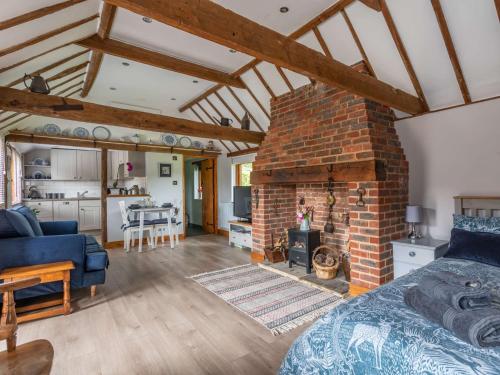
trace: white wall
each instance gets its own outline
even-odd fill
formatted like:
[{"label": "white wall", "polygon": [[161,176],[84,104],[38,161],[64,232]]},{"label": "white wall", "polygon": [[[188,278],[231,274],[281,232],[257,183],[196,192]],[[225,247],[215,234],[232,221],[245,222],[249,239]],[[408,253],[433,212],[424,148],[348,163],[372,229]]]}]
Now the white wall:
[{"label": "white wall", "polygon": [[453,195],[500,195],[500,100],[485,102],[408,119],[396,122],[396,128],[410,164],[410,203],[422,205],[425,209],[426,218],[423,230],[436,238],[449,239],[454,207]]},{"label": "white wall", "polygon": [[[159,205],[166,203],[171,203],[180,210],[178,217],[183,221],[183,156],[181,155],[161,153],[148,153],[146,155],[146,191],[150,194],[152,199]],[[159,177],[159,163],[168,163],[172,164],[172,177]],[[173,181],[177,181],[177,185],[173,185]],[[178,160],[172,160],[175,155]]]}]

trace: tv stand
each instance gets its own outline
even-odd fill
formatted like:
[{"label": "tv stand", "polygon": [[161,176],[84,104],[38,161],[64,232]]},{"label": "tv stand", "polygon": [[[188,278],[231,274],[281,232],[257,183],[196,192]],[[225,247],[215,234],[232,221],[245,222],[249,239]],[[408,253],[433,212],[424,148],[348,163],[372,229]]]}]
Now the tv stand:
[{"label": "tv stand", "polygon": [[244,249],[251,250],[252,248],[252,225],[250,222],[236,221],[229,221],[229,225],[230,229],[229,234],[229,244],[232,246],[236,246]]}]

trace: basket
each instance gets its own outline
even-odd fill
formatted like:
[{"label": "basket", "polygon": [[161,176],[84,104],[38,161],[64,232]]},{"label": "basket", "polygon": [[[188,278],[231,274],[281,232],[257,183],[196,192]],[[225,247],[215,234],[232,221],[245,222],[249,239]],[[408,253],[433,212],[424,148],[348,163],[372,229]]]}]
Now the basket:
[{"label": "basket", "polygon": [[[313,251],[312,260],[313,266],[316,272],[316,276],[320,279],[332,279],[336,277],[339,266],[340,265],[338,251],[326,245],[323,245],[318,247]],[[328,266],[322,265],[316,262],[315,258],[317,254],[322,254],[326,255],[329,254],[333,254],[335,262],[333,266]]]},{"label": "basket", "polygon": [[285,258],[283,258],[283,255],[281,251],[276,249],[273,250],[265,248],[264,251],[267,258],[271,263],[285,262],[288,258],[288,249],[285,249]]}]

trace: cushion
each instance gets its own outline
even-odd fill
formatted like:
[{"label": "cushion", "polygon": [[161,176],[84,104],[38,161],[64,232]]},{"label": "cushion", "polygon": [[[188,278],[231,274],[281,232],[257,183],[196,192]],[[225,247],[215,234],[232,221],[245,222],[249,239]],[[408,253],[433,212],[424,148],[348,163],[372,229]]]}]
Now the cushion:
[{"label": "cushion", "polygon": [[21,213],[14,211],[2,209],[0,212],[0,238],[23,237],[35,237],[35,234],[28,221]]},{"label": "cushion", "polygon": [[[140,221],[138,220],[131,220],[133,221],[129,221],[129,225],[127,225],[123,224],[121,227],[122,230],[124,230],[131,227],[139,227],[140,225]],[[144,220],[144,226],[148,226],[153,225],[153,221],[148,220]]]},{"label": "cushion", "polygon": [[21,213],[28,221],[35,234],[35,236],[42,236],[44,235],[39,222],[36,216],[32,210],[30,208],[23,205],[19,205],[9,210],[12,211],[16,210],[14,211]]},{"label": "cushion", "polygon": [[487,232],[491,233],[500,234],[500,217],[473,217],[462,215],[458,215],[454,214],[453,217],[453,227],[456,228],[473,232]]},{"label": "cushion", "polygon": [[454,228],[451,233],[449,248],[444,257],[470,260],[495,266],[500,267],[500,234],[497,234],[485,232],[472,232],[465,230]]},{"label": "cushion", "polygon": [[85,235],[86,240],[85,253],[86,254],[85,267],[86,272],[103,270],[108,267],[109,261],[107,252],[103,248],[96,240],[94,236]]}]

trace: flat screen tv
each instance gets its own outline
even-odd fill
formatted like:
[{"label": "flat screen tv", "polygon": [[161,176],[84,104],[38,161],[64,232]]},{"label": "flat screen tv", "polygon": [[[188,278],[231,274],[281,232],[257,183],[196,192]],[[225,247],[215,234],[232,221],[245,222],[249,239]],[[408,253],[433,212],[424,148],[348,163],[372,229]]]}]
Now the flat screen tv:
[{"label": "flat screen tv", "polygon": [[249,186],[234,186],[233,194],[234,202],[234,206],[233,215],[239,218],[246,219],[251,221],[252,214],[252,210],[251,187]]}]

